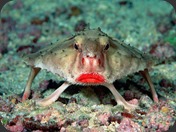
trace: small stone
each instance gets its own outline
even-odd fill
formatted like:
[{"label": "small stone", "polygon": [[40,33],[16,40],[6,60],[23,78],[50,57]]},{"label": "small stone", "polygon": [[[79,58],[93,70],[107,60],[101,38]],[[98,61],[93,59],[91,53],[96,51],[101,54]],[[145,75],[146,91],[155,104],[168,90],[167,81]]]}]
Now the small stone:
[{"label": "small stone", "polygon": [[162,112],[164,113],[168,113],[169,111],[168,107],[163,106],[161,109]]},{"label": "small stone", "polygon": [[139,106],[141,107],[145,107],[143,108],[147,107],[146,108],[152,107],[151,106],[153,103],[152,99],[147,96],[142,96],[140,100],[139,101]]}]

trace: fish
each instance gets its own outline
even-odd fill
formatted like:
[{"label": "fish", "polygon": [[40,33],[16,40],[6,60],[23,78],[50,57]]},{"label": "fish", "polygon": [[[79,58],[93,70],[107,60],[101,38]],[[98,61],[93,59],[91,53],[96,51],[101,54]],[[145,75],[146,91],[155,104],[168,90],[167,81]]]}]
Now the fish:
[{"label": "fish", "polygon": [[159,60],[149,54],[144,53],[136,48],[126,44],[118,39],[112,37],[105,33],[99,28],[92,29],[88,28],[77,32],[73,35],[63,40],[58,41],[40,50],[35,53],[32,53],[24,57],[24,61],[31,67],[31,71],[29,75],[27,83],[23,93],[22,100],[23,102],[29,98],[31,91],[31,86],[34,79],[39,72],[44,69],[63,78],[64,82],[61,86],[56,89],[52,94],[45,98],[36,101],[37,104],[43,106],[47,106],[55,102],[68,86],[73,85],[79,85],[88,86],[86,85],[94,86],[101,85],[106,87],[110,90],[114,97],[118,105],[123,105],[125,109],[131,111],[136,109],[139,105],[130,104],[122,97],[113,84],[113,82],[133,73],[138,72],[144,77],[148,84],[150,88],[154,102],[158,103],[158,97],[151,79],[149,73],[149,69],[153,66],[157,64]]}]

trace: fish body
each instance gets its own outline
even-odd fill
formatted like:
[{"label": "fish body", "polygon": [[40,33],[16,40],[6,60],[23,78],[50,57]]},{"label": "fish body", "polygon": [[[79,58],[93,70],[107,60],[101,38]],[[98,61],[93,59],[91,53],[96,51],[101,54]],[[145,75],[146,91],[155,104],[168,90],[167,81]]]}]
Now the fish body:
[{"label": "fish body", "polygon": [[155,58],[138,50],[137,48],[132,47],[117,39],[111,37],[99,29],[86,29],[83,31],[78,32],[74,35],[62,41],[57,41],[56,43],[49,46],[35,53],[29,55],[25,57],[26,63],[32,67],[31,73],[25,89],[24,94],[22,100],[26,100],[29,96],[30,92],[30,88],[33,80],[38,73],[41,69],[45,69],[61,77],[65,80],[65,83],[52,94],[47,98],[37,102],[42,105],[48,105],[55,101],[59,96],[68,86],[72,84],[89,85],[103,85],[107,87],[113,94],[115,98],[117,103],[121,104],[127,109],[131,109],[136,107],[126,102],[113,86],[113,82],[118,79],[120,79],[130,74],[137,72],[142,72],[142,74],[149,84],[155,101],[158,101],[157,95],[155,91],[147,70],[149,68],[154,65],[158,63],[158,59]]}]

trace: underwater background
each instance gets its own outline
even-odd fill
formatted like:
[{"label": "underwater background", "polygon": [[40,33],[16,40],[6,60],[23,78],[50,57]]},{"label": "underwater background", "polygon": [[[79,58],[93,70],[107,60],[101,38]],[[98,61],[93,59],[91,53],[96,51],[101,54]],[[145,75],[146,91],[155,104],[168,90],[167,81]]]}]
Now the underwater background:
[{"label": "underwater background", "polygon": [[[15,132],[26,132],[31,131],[35,132],[50,131],[73,132],[81,131],[86,132],[117,132],[131,132],[135,131],[140,132],[145,132],[155,131],[160,132],[169,130],[170,127],[173,126],[176,119],[176,14],[173,8],[169,3],[159,0],[66,0],[13,0],[5,5],[1,10],[0,27],[0,122],[9,130]],[[51,73],[46,72],[45,70],[41,71],[32,84],[32,92],[31,99],[21,103],[21,94],[25,87],[28,77],[31,68],[25,64],[22,57],[25,55],[35,52],[44,47],[59,40],[66,38],[75,32],[83,30],[85,27],[96,28],[100,27],[102,31],[137,48],[142,51],[157,57],[164,61],[150,69],[150,75],[156,90],[159,96],[160,102],[157,104],[152,101],[150,90],[147,84],[140,75],[136,73],[121,79],[115,82],[116,88],[127,101],[132,101],[137,98],[140,107],[132,112],[125,111],[123,107],[115,103],[114,97],[106,88],[99,86],[93,88],[89,87],[73,86],[67,89],[61,96],[58,101],[47,107],[42,107],[35,105],[34,99],[42,98],[49,95],[59,86],[62,79]]]}]

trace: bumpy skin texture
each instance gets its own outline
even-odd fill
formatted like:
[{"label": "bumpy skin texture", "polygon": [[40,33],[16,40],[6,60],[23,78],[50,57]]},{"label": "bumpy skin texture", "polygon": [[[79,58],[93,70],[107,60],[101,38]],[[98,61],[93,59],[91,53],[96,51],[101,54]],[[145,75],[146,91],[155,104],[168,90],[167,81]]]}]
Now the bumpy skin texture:
[{"label": "bumpy skin texture", "polygon": [[127,103],[115,89],[112,83],[116,80],[121,78],[129,74],[140,71],[149,84],[152,91],[153,97],[156,97],[155,101],[158,101],[157,95],[149,78],[147,69],[158,62],[158,60],[148,55],[143,53],[137,49],[130,46],[120,41],[109,36],[103,32],[99,29],[87,29],[83,31],[77,33],[73,36],[63,41],[59,41],[49,46],[44,49],[32,54],[25,57],[25,61],[32,67],[31,73],[27,84],[24,93],[22,100],[26,100],[30,93],[30,89],[32,81],[40,70],[40,69],[44,69],[58,75],[63,78],[64,78],[65,82],[60,88],[55,91],[55,93],[46,99],[37,102],[42,105],[48,105],[56,100],[61,93],[71,84],[92,85],[103,85],[109,88],[115,97],[117,102],[118,103],[124,105],[125,108],[130,110],[136,107]]}]

